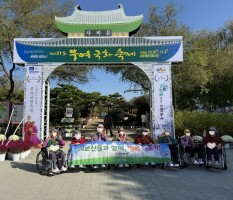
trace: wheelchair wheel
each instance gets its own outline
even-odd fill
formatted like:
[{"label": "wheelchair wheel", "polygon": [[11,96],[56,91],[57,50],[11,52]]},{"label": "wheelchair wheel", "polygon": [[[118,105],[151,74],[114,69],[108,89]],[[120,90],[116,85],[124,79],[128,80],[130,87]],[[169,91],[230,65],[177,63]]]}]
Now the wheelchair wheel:
[{"label": "wheelchair wheel", "polygon": [[37,169],[41,175],[42,174],[47,175],[50,170],[52,165],[50,164],[52,164],[50,160],[46,158],[46,156],[44,152],[40,151],[37,155],[36,160],[36,165]]},{"label": "wheelchair wheel", "polygon": [[227,165],[226,152],[224,147],[222,147],[221,159],[222,161],[222,168],[223,170],[227,170]]}]

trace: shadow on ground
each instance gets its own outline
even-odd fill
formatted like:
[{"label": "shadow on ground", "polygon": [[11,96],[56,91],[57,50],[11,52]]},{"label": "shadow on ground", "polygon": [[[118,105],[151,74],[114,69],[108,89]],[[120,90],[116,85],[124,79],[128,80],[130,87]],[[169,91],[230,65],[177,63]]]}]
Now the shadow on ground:
[{"label": "shadow on ground", "polygon": [[38,173],[36,166],[36,164],[28,163],[13,162],[11,162],[11,166],[12,168],[16,168],[29,172],[34,173]]}]

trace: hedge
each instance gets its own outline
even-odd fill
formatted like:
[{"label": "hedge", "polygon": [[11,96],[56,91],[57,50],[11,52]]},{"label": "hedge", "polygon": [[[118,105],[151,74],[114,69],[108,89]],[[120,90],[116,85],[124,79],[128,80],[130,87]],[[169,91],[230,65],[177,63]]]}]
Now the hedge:
[{"label": "hedge", "polygon": [[203,131],[206,130],[211,126],[215,126],[220,135],[229,135],[233,136],[233,114],[221,113],[202,112],[198,111],[175,111],[175,129],[176,135],[182,135],[184,130],[184,129],[188,128],[191,132],[193,134],[198,135],[202,135]]}]

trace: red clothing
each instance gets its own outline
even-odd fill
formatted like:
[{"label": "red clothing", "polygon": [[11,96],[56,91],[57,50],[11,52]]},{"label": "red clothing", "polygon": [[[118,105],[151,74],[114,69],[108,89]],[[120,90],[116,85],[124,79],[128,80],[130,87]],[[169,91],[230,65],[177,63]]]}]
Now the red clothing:
[{"label": "red clothing", "polygon": [[206,146],[207,143],[216,143],[216,145],[221,144],[222,144],[223,146],[224,142],[219,135],[215,134],[214,136],[210,136],[208,133],[207,136],[203,138],[203,142]]},{"label": "red clothing", "polygon": [[139,144],[139,143],[143,144],[147,144],[154,143],[152,138],[151,137],[147,135],[145,136],[140,135],[135,138],[135,142],[133,143]]},{"label": "red clothing", "polygon": [[72,144],[82,144],[86,142],[84,138],[81,137],[78,141],[76,138],[72,138],[71,143]]},{"label": "red clothing", "polygon": [[28,121],[24,124],[24,141],[30,141],[31,134],[33,125],[32,122]]}]

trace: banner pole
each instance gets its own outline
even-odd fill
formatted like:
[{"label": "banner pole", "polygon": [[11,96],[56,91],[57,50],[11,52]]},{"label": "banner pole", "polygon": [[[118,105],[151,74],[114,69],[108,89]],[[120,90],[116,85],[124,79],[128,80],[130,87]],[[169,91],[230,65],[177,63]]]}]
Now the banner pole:
[{"label": "banner pole", "polygon": [[[15,131],[12,135],[16,135],[15,134],[21,124],[25,118],[28,112],[28,110],[25,115],[21,121],[18,125]],[[10,140],[11,139],[9,139],[6,145],[7,146],[9,144]]]},{"label": "banner pole", "polygon": [[[6,130],[4,134],[6,137],[6,134],[8,130],[12,117],[13,116],[14,108],[13,108],[10,116]],[[2,146],[4,141],[4,139],[2,142]]]}]

